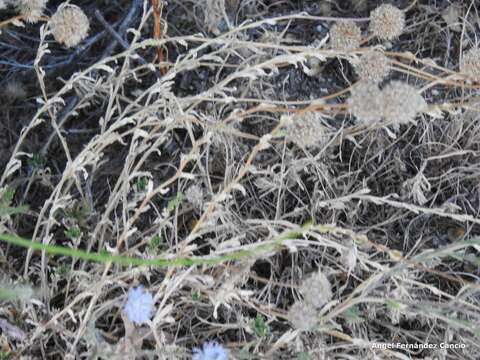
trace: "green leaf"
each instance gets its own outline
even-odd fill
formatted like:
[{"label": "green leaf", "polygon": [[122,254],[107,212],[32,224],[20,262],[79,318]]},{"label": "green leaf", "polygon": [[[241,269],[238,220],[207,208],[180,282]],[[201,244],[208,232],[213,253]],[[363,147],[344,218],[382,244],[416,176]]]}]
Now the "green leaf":
[{"label": "green leaf", "polygon": [[70,268],[62,264],[63,265],[58,265],[54,270],[56,274],[62,277],[66,276],[70,271]]},{"label": "green leaf", "polygon": [[5,205],[0,203],[0,217],[2,216],[6,216],[18,214],[23,214],[27,212],[29,208],[27,208],[29,207],[24,205],[16,207],[5,206]]},{"label": "green leaf", "polygon": [[171,212],[177,208],[183,200],[184,198],[184,194],[180,192],[179,191],[176,195],[176,197],[172,199],[168,202],[167,208],[167,212]]},{"label": "green leaf", "polygon": [[6,205],[10,205],[13,200],[15,194],[15,190],[12,188],[8,186],[4,189],[1,199],[1,203],[2,203]]},{"label": "green leaf", "polygon": [[265,318],[262,315],[258,314],[257,315],[254,321],[254,330],[255,334],[259,337],[263,337],[267,335],[268,331],[268,327],[265,322]]},{"label": "green leaf", "polygon": [[394,299],[386,299],[385,302],[385,304],[389,309],[394,310],[399,310],[401,308],[401,304],[397,301]]},{"label": "green leaf", "polygon": [[65,236],[70,239],[72,240],[80,238],[81,234],[81,231],[79,227],[73,226],[64,231]]},{"label": "green leaf", "polygon": [[201,297],[201,296],[200,292],[196,291],[195,291],[193,292],[192,292],[191,296],[193,301],[200,301]]},{"label": "green leaf", "polygon": [[152,251],[158,250],[162,242],[162,240],[161,236],[157,235],[154,235],[150,240],[148,246],[149,250]]},{"label": "green leaf", "polygon": [[46,160],[44,156],[38,153],[36,153],[32,155],[32,157],[27,160],[27,165],[28,165],[35,169],[41,169],[45,168],[46,164]]},{"label": "green leaf", "polygon": [[7,216],[17,214],[22,214],[28,212],[28,206],[23,205],[21,206],[13,207],[9,206],[12,204],[14,197],[16,191],[12,188],[7,186],[7,187],[3,189],[0,200],[0,216]]},{"label": "green leaf", "polygon": [[348,323],[350,324],[354,324],[359,322],[363,320],[363,319],[360,315],[360,311],[358,307],[359,306],[354,305],[346,310],[347,311],[343,312],[343,316]]},{"label": "green leaf", "polygon": [[147,177],[142,177],[138,178],[135,185],[137,192],[143,192],[147,189],[148,181],[149,183],[149,178]]}]

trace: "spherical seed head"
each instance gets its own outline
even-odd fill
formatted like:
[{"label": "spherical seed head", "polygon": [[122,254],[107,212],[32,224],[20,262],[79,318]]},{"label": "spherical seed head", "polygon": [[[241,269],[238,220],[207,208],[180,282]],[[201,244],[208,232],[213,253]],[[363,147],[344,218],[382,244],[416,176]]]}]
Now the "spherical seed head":
[{"label": "spherical seed head", "polygon": [[383,103],[382,94],[377,84],[372,82],[360,82],[352,88],[350,97],[348,100],[348,107],[350,112],[361,122],[366,124],[373,123],[380,121],[382,117]]},{"label": "spherical seed head", "polygon": [[336,23],[331,27],[330,32],[330,38],[331,48],[336,50],[347,51],[354,50],[360,47],[361,39],[361,31],[354,21],[342,21]]},{"label": "spherical seed head", "polygon": [[480,81],[480,48],[472,48],[464,53],[460,66],[461,72],[470,77],[476,81]]},{"label": "spherical seed head", "polygon": [[83,11],[77,6],[69,4],[62,4],[51,18],[50,23],[52,33],[56,41],[68,47],[73,47],[80,43],[88,35],[89,25],[89,20]]},{"label": "spherical seed head", "polygon": [[15,3],[17,9],[22,16],[25,21],[31,23],[36,23],[43,14],[46,4],[47,0],[17,0]]},{"label": "spherical seed head", "polygon": [[318,113],[312,112],[308,112],[290,116],[282,117],[282,121],[285,123],[285,127],[287,140],[292,141],[301,147],[309,147],[323,144],[327,137],[327,128],[321,124],[321,117]]},{"label": "spherical seed head", "polygon": [[295,328],[299,330],[306,331],[310,330],[316,326],[317,322],[318,311],[313,307],[305,303],[301,302],[295,302],[290,308],[287,315],[290,322]]},{"label": "spherical seed head", "polygon": [[185,192],[185,197],[189,203],[193,205],[196,209],[201,209],[202,207],[203,202],[204,198],[204,194],[203,190],[199,185],[195,184],[192,184]]},{"label": "spherical seed head", "polygon": [[321,271],[310,276],[303,280],[299,290],[304,298],[304,302],[316,308],[320,308],[324,306],[333,296],[330,283],[328,279]]},{"label": "spherical seed head", "polygon": [[409,122],[415,119],[417,113],[425,110],[427,104],[416,88],[406,83],[399,81],[392,81],[382,91],[384,106],[383,116],[387,122],[392,122],[400,124]]},{"label": "spherical seed head", "polygon": [[7,99],[12,101],[14,100],[23,99],[27,96],[27,92],[25,88],[24,84],[18,81],[9,81],[5,86],[2,92],[2,95],[6,97]]},{"label": "spherical seed head", "polygon": [[403,11],[389,4],[385,4],[380,6],[371,12],[370,17],[370,30],[372,34],[380,39],[385,40],[392,40],[400,36],[404,30],[405,24],[405,15]]},{"label": "spherical seed head", "polygon": [[361,56],[359,63],[354,66],[356,72],[360,78],[360,79],[377,83],[382,81],[389,73],[390,69],[390,62],[388,58],[380,51],[371,51]]}]

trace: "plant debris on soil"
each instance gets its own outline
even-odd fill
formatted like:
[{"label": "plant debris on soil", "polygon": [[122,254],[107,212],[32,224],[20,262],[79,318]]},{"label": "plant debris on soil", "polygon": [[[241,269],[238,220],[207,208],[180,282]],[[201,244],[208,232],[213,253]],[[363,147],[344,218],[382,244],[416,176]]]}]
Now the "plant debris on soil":
[{"label": "plant debris on soil", "polygon": [[84,0],[0,0],[0,359],[299,359],[480,359],[480,3],[473,0],[297,0]]}]

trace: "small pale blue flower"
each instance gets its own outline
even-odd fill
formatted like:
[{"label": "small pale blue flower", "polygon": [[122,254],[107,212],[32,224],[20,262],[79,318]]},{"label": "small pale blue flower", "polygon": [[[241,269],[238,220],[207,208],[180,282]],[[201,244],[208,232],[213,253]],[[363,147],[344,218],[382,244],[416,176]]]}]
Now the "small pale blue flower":
[{"label": "small pale blue flower", "polygon": [[226,351],[223,346],[215,342],[207,342],[203,344],[203,349],[197,348],[193,348],[193,352],[194,354],[192,360],[228,360]]},{"label": "small pale blue flower", "polygon": [[144,290],[143,286],[138,286],[140,287],[130,289],[128,292],[128,299],[126,305],[125,303],[124,311],[129,320],[137,324],[142,324],[148,322],[151,318],[154,312],[154,301],[152,295],[148,292]]}]

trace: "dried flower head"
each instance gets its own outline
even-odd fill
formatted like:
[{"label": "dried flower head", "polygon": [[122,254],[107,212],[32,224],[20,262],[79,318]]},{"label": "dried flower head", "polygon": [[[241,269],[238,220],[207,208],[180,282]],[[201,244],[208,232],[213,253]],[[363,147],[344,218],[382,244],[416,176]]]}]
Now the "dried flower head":
[{"label": "dried flower head", "polygon": [[201,209],[203,204],[204,196],[204,192],[201,186],[200,186],[196,184],[192,184],[185,192],[185,197],[189,203],[193,205],[196,209]]},{"label": "dried flower head", "polygon": [[384,106],[383,115],[386,121],[399,124],[406,123],[413,121],[418,112],[423,111],[426,107],[426,102],[417,90],[416,88],[406,83],[399,81],[392,81],[382,91]]},{"label": "dried flower head", "polygon": [[357,249],[354,242],[353,241],[349,244],[350,245],[341,251],[341,255],[339,259],[340,263],[344,266],[348,273],[351,273],[355,268],[357,261]]},{"label": "dried flower head", "polygon": [[16,7],[19,12],[27,22],[32,23],[36,23],[43,14],[44,10],[46,6],[47,0],[16,0],[15,3]]},{"label": "dried flower head", "polygon": [[296,329],[304,331],[308,331],[312,329],[317,325],[318,319],[318,311],[314,307],[309,304],[297,301],[289,309],[287,317],[290,322]]},{"label": "dried flower head", "polygon": [[405,24],[405,15],[403,11],[389,4],[385,4],[380,6],[371,12],[370,17],[370,30],[372,34],[380,39],[385,40],[392,40],[400,36],[404,30]]},{"label": "dried flower head", "polygon": [[336,23],[331,27],[330,32],[330,38],[331,48],[343,51],[347,51],[356,49],[360,47],[361,39],[361,31],[354,21],[342,21]]},{"label": "dried flower head", "polygon": [[304,298],[304,303],[308,304],[315,308],[320,308],[324,306],[333,296],[330,283],[327,277],[321,272],[317,272],[303,280],[299,290]]},{"label": "dried flower head", "polygon": [[348,107],[350,112],[359,120],[364,123],[372,123],[380,121],[382,117],[383,107],[383,101],[382,94],[377,84],[370,82],[360,82],[352,88],[350,97],[348,100]]},{"label": "dried flower head", "polygon": [[470,77],[476,81],[480,81],[480,48],[472,48],[463,54],[463,55],[460,67],[461,72]]},{"label": "dried flower head", "polygon": [[146,323],[153,316],[154,310],[154,301],[152,295],[143,288],[143,286],[138,286],[140,287],[130,289],[128,292],[128,297],[127,302],[124,308],[124,311],[128,319],[134,323],[139,324]]},{"label": "dried flower head", "polygon": [[372,51],[362,55],[359,62],[354,67],[356,72],[360,78],[360,79],[377,83],[382,81],[389,73],[390,69],[390,62],[388,58],[380,51]]},{"label": "dried flower head", "polygon": [[281,121],[285,123],[285,129],[287,133],[287,139],[295,143],[301,147],[308,147],[323,144],[326,139],[327,128],[321,123],[321,115],[314,112],[308,112],[299,114],[291,116],[283,116]]},{"label": "dried flower head", "polygon": [[12,101],[16,100],[23,99],[27,96],[27,92],[23,83],[18,81],[9,81],[5,86],[2,92],[2,93],[7,99],[8,100]]},{"label": "dried flower head", "polygon": [[69,4],[61,4],[50,20],[51,30],[56,41],[68,47],[76,46],[78,44],[88,35],[89,27],[89,20],[83,11],[77,6]]},{"label": "dried flower head", "polygon": [[227,353],[223,346],[215,342],[208,342],[204,344],[202,348],[193,348],[193,356],[192,360],[228,360]]}]

